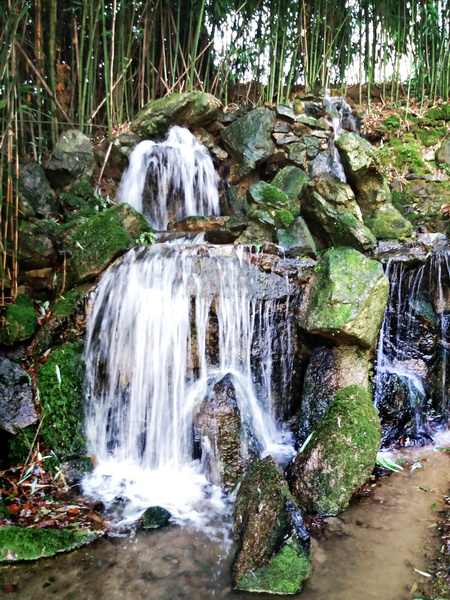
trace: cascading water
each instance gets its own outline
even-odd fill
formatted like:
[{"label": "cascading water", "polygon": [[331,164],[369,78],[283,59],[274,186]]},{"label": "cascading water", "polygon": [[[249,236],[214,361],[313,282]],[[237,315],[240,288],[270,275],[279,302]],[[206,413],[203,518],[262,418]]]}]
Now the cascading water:
[{"label": "cascading water", "polygon": [[[260,272],[235,258],[219,256],[202,246],[159,245],[130,251],[119,265],[112,268],[104,275],[95,293],[87,332],[86,361],[89,407],[86,426],[91,452],[98,460],[98,468],[84,482],[85,491],[110,505],[119,497],[126,500],[120,524],[134,522],[146,507],[154,505],[166,507],[179,521],[200,519],[215,504],[216,510],[223,510],[218,489],[208,484],[200,461],[193,459],[194,427],[194,407],[205,398],[208,382],[231,373],[238,384],[236,396],[241,420],[246,429],[250,429],[263,453],[290,455],[292,450],[275,421],[271,404],[272,352],[273,336],[267,334],[278,300],[255,300]],[[257,365],[263,376],[258,379],[259,399],[255,393],[252,350],[257,345],[262,363]],[[286,311],[282,312],[286,319],[285,328],[291,327]]]},{"label": "cascading water", "polygon": [[145,215],[153,227],[158,230],[166,229],[170,220],[175,221],[190,215],[220,215],[219,198],[217,188],[217,177],[212,160],[205,147],[185,128],[175,126],[170,129],[166,140],[158,143],[147,140],[137,145],[130,156],[129,166],[123,175],[117,195],[117,202],[126,202]]},{"label": "cascading water", "polygon": [[331,170],[342,182],[346,182],[346,175],[337,149],[335,145],[335,140],[338,139],[343,131],[348,131],[357,133],[356,121],[352,114],[351,108],[343,97],[331,97],[329,91],[325,89],[324,99],[323,103],[328,113],[331,117],[333,134],[330,140],[330,152],[333,158],[332,166]]},{"label": "cascading water", "polygon": [[375,403],[380,413],[383,433],[383,444],[387,446],[399,441],[404,444],[424,443],[433,434],[437,424],[448,416],[449,399],[448,378],[449,325],[450,315],[449,290],[450,276],[448,251],[437,251],[424,263],[417,265],[393,259],[388,262],[386,274],[391,279],[391,289],[379,342],[377,358],[377,373],[375,381]]}]

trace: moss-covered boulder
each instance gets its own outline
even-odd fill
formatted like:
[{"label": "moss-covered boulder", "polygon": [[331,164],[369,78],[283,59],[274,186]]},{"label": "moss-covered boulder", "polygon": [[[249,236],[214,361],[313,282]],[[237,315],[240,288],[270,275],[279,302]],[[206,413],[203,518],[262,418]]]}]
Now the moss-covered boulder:
[{"label": "moss-covered boulder", "polygon": [[436,161],[438,164],[450,167],[450,140],[447,141],[447,142],[442,145],[439,149],[436,154]]},{"label": "moss-covered boulder", "polygon": [[236,183],[242,179],[258,166],[269,158],[274,153],[274,145],[271,139],[271,134],[274,127],[276,119],[274,113],[266,107],[260,107],[248,113],[244,116],[236,120],[227,127],[221,131],[220,135],[229,153],[239,164],[232,174],[233,183]]},{"label": "moss-covered boulder", "polygon": [[63,133],[57,142],[51,155],[45,164],[45,173],[53,188],[59,190],[70,184],[75,180],[81,178],[85,179],[91,177],[93,173],[94,159],[93,147],[89,138],[79,130],[72,129]]},{"label": "moss-covered boulder", "polygon": [[144,530],[148,530],[162,528],[168,526],[170,522],[171,515],[169,511],[162,507],[158,506],[152,506],[145,510],[141,517],[140,522],[140,528]]},{"label": "moss-covered boulder", "polygon": [[232,577],[235,588],[240,590],[285,595],[295,594],[301,591],[304,582],[310,575],[310,560],[309,537],[303,524],[302,515],[289,491],[287,484],[272,457],[267,457],[252,468],[242,482],[237,497],[234,510],[234,527],[238,537],[238,549],[232,565]]},{"label": "moss-covered boulder", "polygon": [[289,206],[292,213],[295,217],[299,215],[301,210],[301,205],[300,200],[304,193],[309,183],[309,177],[303,170],[297,167],[290,165],[282,169],[276,174],[271,183],[271,185],[283,191],[288,197],[290,202]]},{"label": "moss-covered boulder", "polygon": [[338,248],[327,251],[316,264],[311,282],[304,300],[304,315],[299,318],[300,324],[308,333],[322,336],[346,345],[357,345],[363,348],[374,348],[389,294],[389,283],[384,274],[382,265],[351,248]]},{"label": "moss-covered boulder", "polygon": [[290,467],[288,477],[291,490],[298,503],[312,513],[327,515],[336,515],[346,507],[352,494],[368,479],[374,467],[381,440],[381,432],[378,416],[370,395],[365,389],[352,385],[338,392],[325,412],[323,417],[303,451],[298,453]]},{"label": "moss-covered boulder", "polygon": [[76,229],[70,247],[71,258],[68,262],[68,267],[77,282],[83,282],[98,275],[117,257],[133,246],[142,233],[153,231],[144,216],[124,202],[110,208],[96,215]]},{"label": "moss-covered boulder", "polygon": [[209,480],[221,485],[225,490],[231,490],[247,471],[251,463],[259,458],[259,449],[248,427],[244,426],[245,416],[240,414],[237,399],[236,381],[232,374],[227,374],[218,381],[212,380],[208,382],[208,391],[203,401],[197,406],[194,416],[194,425],[197,437],[203,441],[203,454],[202,459],[206,466]]},{"label": "moss-covered boulder", "polygon": [[97,531],[86,529],[52,529],[48,528],[36,529],[24,528],[16,526],[6,526],[0,528],[0,561],[36,560],[40,558],[49,557],[61,552],[66,552],[83,546],[104,534],[102,531]]},{"label": "moss-covered boulder", "polygon": [[348,209],[328,202],[318,193],[312,187],[302,200],[302,214],[309,228],[322,243],[325,248],[329,247],[348,246],[356,249],[362,252],[372,251],[376,244],[376,239],[368,228]]},{"label": "moss-covered boulder", "polygon": [[378,240],[400,240],[412,237],[413,230],[411,222],[404,218],[398,210],[390,203],[386,203],[375,210],[371,217],[365,220],[366,224]]},{"label": "moss-covered boulder", "polygon": [[264,224],[261,219],[257,218],[255,214],[255,220],[250,221],[245,229],[234,242],[235,245],[246,244],[260,244],[264,242],[276,242],[275,227],[275,223],[271,224]]},{"label": "moss-covered boulder", "polygon": [[351,187],[347,184],[343,182],[336,176],[331,173],[325,172],[313,177],[309,184],[308,191],[312,190],[318,193],[328,202],[340,208],[344,208],[349,211],[362,223],[362,217],[361,210],[355,199],[355,195]]},{"label": "moss-covered boulder", "polygon": [[347,133],[338,138],[335,143],[345,170],[348,181],[355,191],[357,201],[363,211],[367,209],[370,210],[390,199],[390,194],[387,185],[377,167],[374,150],[370,143],[366,140],[353,133]]},{"label": "moss-covered boulder", "polygon": [[27,165],[20,165],[19,170],[19,216],[27,218],[34,217],[49,219],[57,216],[59,208],[55,193],[46,177],[43,167],[38,163],[31,163]]},{"label": "moss-covered boulder", "polygon": [[4,314],[4,318],[0,330],[0,344],[11,345],[17,342],[29,339],[35,332],[37,328],[37,315],[33,308],[33,302],[30,297],[24,294],[19,294],[16,299],[15,303],[8,306]]},{"label": "moss-covered boulder", "polygon": [[220,101],[210,94],[199,91],[194,91],[176,94],[163,98],[152,100],[141,110],[131,124],[131,129],[137,134],[146,139],[163,139],[172,125],[186,125],[205,126],[217,118],[222,109]]},{"label": "moss-covered boulder", "polygon": [[64,344],[52,352],[45,363],[37,370],[37,380],[44,417],[42,423],[40,433],[44,441],[45,447],[52,449],[61,458],[86,453],[86,440],[84,434],[84,374],[83,347],[80,343]]},{"label": "moss-covered boulder", "polygon": [[38,417],[33,399],[33,392],[31,379],[21,366],[4,357],[0,357],[0,428],[14,434],[37,421]]},{"label": "moss-covered boulder", "polygon": [[19,267],[20,271],[25,271],[45,268],[55,266],[58,262],[58,255],[56,251],[54,241],[51,234],[51,229],[53,229],[53,222],[48,228],[41,222],[32,220],[25,225],[20,231],[18,256],[19,260]]},{"label": "moss-covered boulder", "polygon": [[299,259],[305,256],[316,257],[316,245],[308,228],[303,218],[298,216],[286,229],[278,229],[276,233],[278,242],[285,252],[287,257],[290,258]]},{"label": "moss-covered boulder", "polygon": [[280,209],[288,209],[290,204],[288,196],[281,190],[264,181],[258,181],[249,187],[247,194],[249,204],[258,207]]}]

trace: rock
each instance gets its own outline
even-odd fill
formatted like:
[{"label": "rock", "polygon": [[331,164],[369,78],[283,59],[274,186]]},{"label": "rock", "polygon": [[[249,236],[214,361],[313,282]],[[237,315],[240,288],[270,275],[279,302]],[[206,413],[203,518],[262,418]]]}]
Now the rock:
[{"label": "rock", "polygon": [[0,357],[0,427],[9,433],[16,434],[22,429],[34,423],[39,419],[33,401],[33,391],[30,378],[21,366],[4,357]]},{"label": "rock", "polygon": [[338,138],[335,143],[342,161],[348,181],[355,191],[357,202],[363,210],[370,210],[390,200],[390,194],[386,183],[385,183],[381,174],[377,169],[375,158],[374,150],[370,143],[366,140],[353,133],[347,133]]},{"label": "rock", "polygon": [[253,107],[249,104],[241,104],[238,109],[232,111],[226,112],[218,116],[218,120],[223,124],[227,125],[246,115],[248,113],[252,111]]},{"label": "rock", "polygon": [[293,166],[287,166],[277,173],[273,180],[271,185],[283,191],[289,197],[289,207],[294,217],[298,216],[300,214],[301,206],[300,200],[308,186],[309,178],[305,172],[297,167]]},{"label": "rock", "polygon": [[34,290],[39,291],[44,290],[51,291],[55,289],[55,274],[52,268],[48,267],[47,268],[37,269],[26,271],[21,273],[21,279],[23,284],[30,286]]},{"label": "rock", "polygon": [[146,139],[163,139],[172,125],[179,125],[206,126],[217,118],[222,109],[220,101],[212,95],[199,91],[195,91],[177,94],[173,94],[169,97],[152,100],[141,110],[131,124],[131,129],[137,134]]},{"label": "rock", "polygon": [[208,382],[208,391],[203,401],[196,407],[194,415],[194,426],[196,434],[199,438],[202,446],[202,460],[205,464],[208,480],[221,485],[225,491],[229,491],[234,488],[239,479],[245,475],[249,468],[260,456],[260,449],[252,436],[249,427],[244,426],[245,416],[240,414],[237,398],[238,394],[243,392],[232,374],[229,373],[219,380],[213,379]]},{"label": "rock", "polygon": [[174,223],[168,223],[168,229],[171,230],[189,232],[195,232],[208,231],[220,228],[230,228],[228,229],[238,228],[241,230],[245,228],[245,224],[237,218],[233,216],[188,216]]},{"label": "rock", "polygon": [[301,394],[301,402],[298,414],[298,423],[301,441],[305,439],[319,423],[323,416],[327,407],[332,401],[337,392],[351,385],[357,385],[365,390],[369,390],[369,370],[370,366],[368,352],[354,346],[339,346],[331,348],[320,346],[313,350],[308,365]]},{"label": "rock", "polygon": [[53,449],[60,458],[72,457],[86,454],[86,440],[84,434],[84,414],[85,410],[83,345],[76,343],[63,345],[51,352],[47,361],[38,368],[36,376],[39,389],[42,407],[45,411],[45,418],[42,422],[40,433],[44,441],[44,447]]},{"label": "rock", "polygon": [[306,115],[307,114],[301,114],[297,116],[296,115],[295,121],[296,123],[300,123],[309,127],[313,128],[317,127],[317,121],[316,119]]},{"label": "rock", "polygon": [[58,215],[58,203],[55,194],[46,177],[43,167],[37,163],[31,163],[27,165],[20,165],[19,170],[19,213],[25,218],[36,217],[48,220]]},{"label": "rock", "polygon": [[349,185],[343,182],[337,177],[331,173],[322,173],[312,179],[310,183],[310,188],[314,189],[319,194],[328,202],[335,205],[335,206],[344,208],[348,210],[362,223],[363,221],[361,211],[356,201],[353,191]]},{"label": "rock", "polygon": [[310,553],[309,536],[303,524],[302,515],[291,495],[284,479],[272,457],[267,457],[252,468],[240,486],[234,509],[234,525],[238,538],[238,550],[232,565],[232,577],[235,588],[243,591],[264,592],[283,595],[295,594],[301,591],[304,582],[310,575]]},{"label": "rock", "polygon": [[352,248],[338,248],[326,251],[316,265],[313,279],[304,300],[306,304],[304,316],[300,318],[300,324],[308,333],[322,336],[345,345],[355,345],[369,349],[375,346],[389,292],[389,283],[383,272],[382,265],[376,261],[369,259]]},{"label": "rock", "polygon": [[328,173],[333,175],[339,178],[340,174],[338,167],[331,154],[327,151],[320,153],[316,158],[309,163],[308,167],[308,171],[311,177],[314,177],[323,173]]},{"label": "rock", "polygon": [[365,223],[373,233],[378,240],[401,240],[412,237],[413,229],[411,222],[404,218],[396,208],[391,203],[386,203],[375,210],[370,218],[366,218]]},{"label": "rock", "polygon": [[85,545],[101,536],[105,532],[86,529],[53,529],[49,528],[33,529],[15,526],[5,526],[0,529],[0,561],[36,560],[40,558],[49,557],[61,552],[66,552]]},{"label": "rock", "polygon": [[61,469],[62,474],[66,482],[70,486],[78,485],[84,477],[93,471],[94,467],[91,456],[83,456],[82,457],[66,460]]},{"label": "rock", "polygon": [[250,222],[246,228],[234,242],[235,245],[258,244],[262,243],[266,241],[273,242],[275,241],[275,225],[267,227],[262,226],[256,222]]},{"label": "rock", "polygon": [[156,506],[152,506],[144,511],[141,517],[140,522],[140,528],[144,530],[156,529],[168,526],[170,522],[171,515],[169,511],[162,507]]},{"label": "rock", "polygon": [[286,134],[282,133],[274,133],[272,136],[278,146],[280,146],[289,145],[300,141],[300,138],[291,132],[291,133]]},{"label": "rock", "polygon": [[98,275],[118,256],[131,248],[142,233],[153,231],[143,215],[124,202],[114,206],[96,215],[80,226],[76,230],[70,246],[71,257],[68,263],[68,268],[74,276],[76,282],[83,282]]},{"label": "rock", "polygon": [[370,395],[365,389],[352,385],[341,390],[336,394],[303,452],[299,452],[290,467],[288,478],[291,490],[298,503],[312,513],[327,515],[335,515],[343,510],[347,506],[351,496],[369,477],[374,467],[381,440],[381,432],[378,416]]},{"label": "rock", "polygon": [[284,209],[278,210],[268,208],[266,211],[263,207],[249,210],[248,218],[251,220],[264,227],[271,228],[274,230],[277,228],[288,228],[294,220],[292,213],[288,210]]},{"label": "rock", "polygon": [[376,239],[367,227],[360,222],[351,211],[338,205],[334,205],[328,202],[311,187],[302,200],[302,213],[311,231],[323,242],[325,247],[331,247],[348,246],[356,249],[362,252],[372,251],[376,244]]},{"label": "rock", "polygon": [[222,139],[228,151],[233,158],[240,163],[234,171],[234,183],[242,179],[251,171],[270,157],[274,151],[274,145],[270,137],[275,125],[275,116],[270,109],[264,107],[260,107],[248,113],[244,116],[238,119],[220,133]]},{"label": "rock", "polygon": [[19,258],[19,266],[21,271],[25,271],[50,267],[54,266],[59,262],[57,253],[49,232],[45,232],[44,229],[39,222],[30,222],[20,231]]},{"label": "rock", "polygon": [[[128,164],[128,160],[131,153],[135,147],[141,140],[137,135],[129,133],[123,133],[113,139],[109,156],[103,174],[104,179],[111,178],[119,181]],[[100,150],[96,155],[99,167],[103,166],[109,142],[107,140],[102,146]]]},{"label": "rock", "polygon": [[286,119],[291,122],[295,121],[296,114],[294,110],[291,106],[287,105],[278,105],[275,107],[275,111],[278,117],[281,117]]},{"label": "rock", "polygon": [[274,128],[274,133],[283,133],[285,134],[291,132],[291,128],[289,123],[284,121],[276,121]]},{"label": "rock", "polygon": [[2,326],[0,332],[0,344],[11,345],[29,339],[35,333],[37,326],[37,315],[33,308],[33,302],[26,294],[19,294],[14,304],[10,304],[6,309]]},{"label": "rock", "polygon": [[300,142],[290,145],[288,159],[298,166],[303,166],[306,158],[308,160],[313,160],[318,155],[320,148],[320,141],[317,137],[311,136],[304,136]]},{"label": "rock", "polygon": [[436,161],[438,164],[450,167],[450,140],[447,141],[447,142],[442,145],[436,153]]},{"label": "rock", "polygon": [[316,245],[306,224],[303,218],[297,217],[287,229],[280,229],[276,232],[279,245],[282,247],[285,252],[287,257],[292,258],[299,259],[305,256],[316,257]]},{"label": "rock", "polygon": [[263,181],[259,181],[248,187],[247,196],[249,204],[257,205],[258,207],[278,209],[289,209],[290,205],[290,200],[286,193],[281,190],[277,187]]},{"label": "rock", "polygon": [[45,165],[45,173],[53,188],[59,190],[67,186],[77,179],[92,176],[92,172],[94,163],[94,155],[92,145],[88,137],[78,130],[72,129],[63,133],[56,144],[52,153]]}]

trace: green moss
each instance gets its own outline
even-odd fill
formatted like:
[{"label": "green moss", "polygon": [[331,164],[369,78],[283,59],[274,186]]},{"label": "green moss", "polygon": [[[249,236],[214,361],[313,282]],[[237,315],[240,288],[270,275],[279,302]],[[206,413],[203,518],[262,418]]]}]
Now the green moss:
[{"label": "green moss", "polygon": [[276,210],[275,213],[275,218],[276,226],[281,229],[286,229],[293,223],[294,219],[292,213],[288,210]]},{"label": "green moss", "polygon": [[432,122],[439,120],[450,120],[450,104],[446,104],[439,107],[431,108],[424,114],[425,118]]},{"label": "green moss", "polygon": [[264,208],[283,209],[289,209],[289,198],[283,191],[263,181],[259,181],[248,188],[248,200],[252,203],[263,206]]},{"label": "green moss", "polygon": [[36,427],[32,425],[21,430],[10,440],[9,445],[10,450],[9,457],[13,464],[23,464],[27,458],[35,437]]},{"label": "green moss", "polygon": [[[37,381],[40,392],[41,403],[45,412],[40,434],[44,441],[45,446],[53,450],[60,457],[86,453],[86,441],[83,430],[84,418],[84,396],[83,392],[84,368],[82,357],[83,349],[80,344],[74,343],[62,346],[51,353],[46,363],[37,370]],[[58,372],[61,380],[58,380]]]},{"label": "green moss", "polygon": [[400,121],[398,116],[394,114],[391,115],[391,116],[384,120],[380,126],[377,128],[381,130],[386,130],[395,131],[399,129],[400,125]]},{"label": "green moss", "polygon": [[27,295],[19,294],[16,299],[15,303],[8,306],[5,312],[5,323],[0,332],[0,343],[7,345],[11,345],[19,341],[25,340],[31,337],[37,329],[37,315],[33,308],[33,302]]},{"label": "green moss", "polygon": [[309,577],[311,568],[309,557],[300,551],[295,536],[287,544],[283,546],[279,552],[273,555],[268,564],[255,572],[250,570],[244,575],[239,584],[239,589],[247,591],[269,591],[276,594],[285,594],[287,595],[299,593],[302,588],[302,583]]},{"label": "green moss", "polygon": [[419,129],[416,135],[420,142],[424,147],[428,147],[435,146],[444,136],[446,132],[445,126],[444,128],[430,129]]},{"label": "green moss", "polygon": [[170,524],[171,513],[164,508],[158,506],[154,506],[145,510],[141,517],[140,521],[140,525],[142,529],[155,529],[164,527]]},{"label": "green moss", "polygon": [[57,553],[71,550],[86,544],[98,537],[102,533],[90,530],[56,529],[31,529],[12,526],[0,528],[0,561],[34,560],[39,558],[53,556]]},{"label": "green moss", "polygon": [[417,173],[428,173],[429,169],[425,164],[421,151],[412,135],[407,135],[400,138],[392,138],[388,144],[393,148],[394,161],[393,159],[393,166],[402,171],[408,170]]}]

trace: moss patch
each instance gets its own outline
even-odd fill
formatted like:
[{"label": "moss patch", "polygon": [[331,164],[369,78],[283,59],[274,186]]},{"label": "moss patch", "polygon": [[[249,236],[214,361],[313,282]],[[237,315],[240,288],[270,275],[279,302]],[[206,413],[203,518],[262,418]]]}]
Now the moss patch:
[{"label": "moss patch", "polygon": [[37,315],[33,308],[33,302],[26,294],[19,294],[16,299],[15,303],[8,306],[5,312],[5,322],[0,332],[0,343],[7,345],[11,345],[19,341],[25,340],[31,337],[34,333],[37,327]]},{"label": "moss patch", "polygon": [[12,526],[0,527],[0,561],[33,560],[44,557],[49,557],[61,552],[69,551],[84,545],[102,535],[102,532],[89,530],[51,529],[31,529]]},{"label": "moss patch", "polygon": [[[41,434],[44,440],[45,446],[53,450],[60,457],[64,457],[86,453],[86,441],[83,430],[84,418],[84,403],[83,384],[84,378],[83,347],[78,343],[64,345],[51,353],[46,363],[37,370],[37,379],[41,400],[45,414],[41,429]],[[59,383],[58,374],[61,380]]]}]

